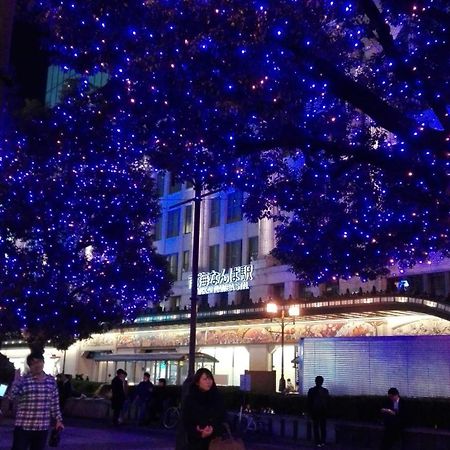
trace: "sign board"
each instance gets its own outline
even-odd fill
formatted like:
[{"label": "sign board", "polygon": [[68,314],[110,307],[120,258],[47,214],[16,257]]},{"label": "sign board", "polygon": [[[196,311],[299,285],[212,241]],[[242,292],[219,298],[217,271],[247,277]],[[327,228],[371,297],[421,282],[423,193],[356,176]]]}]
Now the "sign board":
[{"label": "sign board", "polygon": [[[249,265],[239,266],[227,269],[223,269],[222,271],[200,272],[198,275],[197,288],[198,286],[198,295],[203,295],[224,292],[236,291],[249,289],[249,281],[253,280],[253,274],[254,266],[250,263]],[[191,289],[192,283],[192,277],[189,277],[189,286]]]}]

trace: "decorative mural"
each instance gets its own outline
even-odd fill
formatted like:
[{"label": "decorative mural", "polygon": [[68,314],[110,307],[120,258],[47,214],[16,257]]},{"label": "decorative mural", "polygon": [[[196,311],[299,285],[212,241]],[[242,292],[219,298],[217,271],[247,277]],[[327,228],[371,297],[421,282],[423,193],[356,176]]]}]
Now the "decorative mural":
[{"label": "decorative mural", "polygon": [[[382,319],[358,320],[311,321],[285,324],[285,344],[295,344],[302,338],[359,337],[363,336],[402,335],[450,335],[450,322],[442,319],[434,318],[416,319],[412,321],[407,317],[403,317],[397,325],[398,318],[391,322],[389,318]],[[197,346],[236,345],[263,344],[279,344],[281,340],[281,324],[272,322],[260,323],[237,325],[224,324],[222,328],[215,325],[215,327],[199,326],[197,333]],[[189,343],[189,330],[188,327],[174,330],[163,328],[144,332],[129,331],[115,334],[96,335],[85,343],[82,347],[113,348],[127,348],[131,349],[148,348],[170,348],[187,347]]]},{"label": "decorative mural", "polygon": [[189,330],[164,330],[145,333],[134,333],[130,332],[119,335],[117,339],[117,347],[120,348],[154,348],[187,346],[189,341]]},{"label": "decorative mural", "polygon": [[442,319],[431,319],[427,320],[417,320],[413,322],[409,323],[403,324],[392,329],[392,335],[398,336],[401,335],[450,335],[450,322]]},{"label": "decorative mural", "polygon": [[84,349],[97,348],[114,348],[116,345],[116,333],[107,333],[105,334],[97,334],[86,340],[82,341]]}]

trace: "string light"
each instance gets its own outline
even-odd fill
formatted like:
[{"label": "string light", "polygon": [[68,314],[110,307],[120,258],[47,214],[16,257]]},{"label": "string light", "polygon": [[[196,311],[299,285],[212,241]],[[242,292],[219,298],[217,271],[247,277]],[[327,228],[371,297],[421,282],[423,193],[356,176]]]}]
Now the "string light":
[{"label": "string light", "polygon": [[[448,81],[446,24],[439,22],[439,11],[446,12],[446,2],[429,0],[408,11],[393,1],[357,3],[328,1],[301,7],[295,0],[270,4],[253,1],[235,3],[224,0],[212,5],[202,1],[185,3],[173,2],[85,2],[81,7],[65,0],[37,2],[55,36],[50,45],[56,63],[74,69],[85,77],[106,71],[111,79],[103,90],[103,103],[91,103],[89,117],[106,115],[112,126],[101,130],[106,147],[112,152],[147,155],[153,166],[171,170],[181,180],[197,180],[207,187],[234,186],[247,192],[246,213],[251,220],[266,216],[280,221],[275,255],[292,266],[301,278],[314,283],[338,276],[372,277],[384,273],[391,260],[405,267],[432,254],[446,255],[449,251],[448,148]],[[95,155],[98,137],[87,143],[79,121],[62,108],[59,117],[68,126],[75,119],[70,135],[61,136],[61,153],[68,138]],[[296,167],[286,157],[297,153]],[[85,91],[82,96],[96,100]]]}]

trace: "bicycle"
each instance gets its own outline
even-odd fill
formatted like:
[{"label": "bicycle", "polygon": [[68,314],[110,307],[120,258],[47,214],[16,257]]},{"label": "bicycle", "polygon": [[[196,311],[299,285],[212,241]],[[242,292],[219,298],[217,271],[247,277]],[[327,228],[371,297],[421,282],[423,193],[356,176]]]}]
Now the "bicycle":
[{"label": "bicycle", "polygon": [[179,406],[173,406],[168,408],[167,408],[163,415],[162,423],[165,429],[172,429],[176,427],[180,421],[181,419],[181,410]]},{"label": "bicycle", "polygon": [[240,411],[238,418],[238,429],[241,434],[244,434],[248,432],[260,432],[262,433],[266,431],[267,427],[266,422],[262,419],[261,415],[251,412],[244,412]]}]

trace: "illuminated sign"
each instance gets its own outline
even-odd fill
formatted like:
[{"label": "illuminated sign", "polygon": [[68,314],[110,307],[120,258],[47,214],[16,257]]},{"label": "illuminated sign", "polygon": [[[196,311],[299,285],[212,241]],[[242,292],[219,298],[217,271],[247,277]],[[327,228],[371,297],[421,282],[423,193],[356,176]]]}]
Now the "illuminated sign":
[{"label": "illuminated sign", "polygon": [[[198,280],[197,284],[198,290],[198,295],[202,295],[215,293],[236,291],[249,289],[249,281],[253,280],[253,264],[248,264],[250,265],[239,266],[228,269],[224,269],[220,272],[216,271],[206,272],[200,272],[198,275]],[[189,287],[192,287],[192,277],[189,277]]]}]

